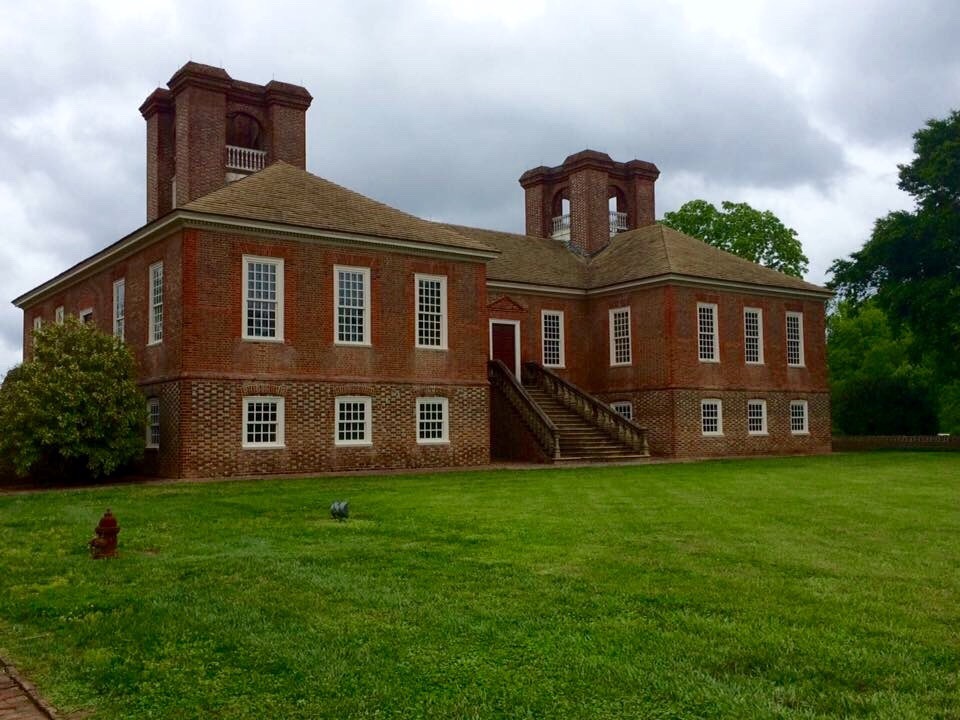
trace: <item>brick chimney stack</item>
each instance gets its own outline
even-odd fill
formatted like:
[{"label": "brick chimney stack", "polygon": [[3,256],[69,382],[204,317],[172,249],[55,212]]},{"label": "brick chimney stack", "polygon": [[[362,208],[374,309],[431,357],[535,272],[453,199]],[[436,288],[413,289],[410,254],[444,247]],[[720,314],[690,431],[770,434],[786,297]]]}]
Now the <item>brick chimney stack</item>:
[{"label": "brick chimney stack", "polygon": [[174,209],[278,160],[305,169],[306,157],[305,114],[313,99],[304,87],[274,81],[261,85],[234,80],[222,69],[189,61],[173,75],[166,88],[158,88],[141,104],[140,111],[147,123],[147,221],[152,221]]},{"label": "brick chimney stack", "polygon": [[570,244],[571,248],[583,254],[591,255],[605,248],[613,234],[655,223],[654,185],[660,173],[654,164],[636,159],[623,163],[613,161],[607,154],[591,150],[585,150],[567,157],[562,165],[555,167],[541,166],[527,171],[518,179],[525,191],[526,213],[526,234],[540,237],[552,237]]}]

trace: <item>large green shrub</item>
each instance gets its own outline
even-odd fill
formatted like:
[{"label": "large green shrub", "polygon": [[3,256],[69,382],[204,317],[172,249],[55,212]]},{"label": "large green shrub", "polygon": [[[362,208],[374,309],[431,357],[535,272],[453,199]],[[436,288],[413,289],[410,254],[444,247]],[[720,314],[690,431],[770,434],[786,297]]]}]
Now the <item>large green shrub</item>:
[{"label": "large green shrub", "polygon": [[63,325],[51,324],[33,332],[33,358],[10,370],[0,388],[0,454],[19,474],[70,481],[107,475],[140,456],[143,452],[146,417],[145,398],[136,384],[133,358],[123,342],[69,317]]}]

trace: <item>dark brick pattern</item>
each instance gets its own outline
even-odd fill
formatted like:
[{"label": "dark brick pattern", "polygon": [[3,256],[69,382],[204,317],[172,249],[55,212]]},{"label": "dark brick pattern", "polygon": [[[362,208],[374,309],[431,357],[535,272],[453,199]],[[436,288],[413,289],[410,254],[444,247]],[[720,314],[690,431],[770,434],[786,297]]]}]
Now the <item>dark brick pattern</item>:
[{"label": "dark brick pattern", "polygon": [[[339,470],[482,465],[490,461],[488,429],[489,407],[488,386],[370,383],[331,383],[306,381],[194,380],[182,382],[184,400],[181,427],[183,439],[181,477],[234,476]],[[285,398],[285,447],[281,449],[242,448],[243,413],[242,398],[253,395],[279,396]],[[335,446],[335,398],[344,395],[372,397],[372,446]],[[449,405],[449,444],[420,445],[416,443],[416,401],[417,397],[447,397]]]}]

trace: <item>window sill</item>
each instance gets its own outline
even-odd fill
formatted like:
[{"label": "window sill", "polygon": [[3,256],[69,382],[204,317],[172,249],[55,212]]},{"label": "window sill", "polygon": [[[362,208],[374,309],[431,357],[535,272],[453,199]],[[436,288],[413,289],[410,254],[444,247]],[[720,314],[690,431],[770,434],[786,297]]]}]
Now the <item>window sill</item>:
[{"label": "window sill", "polygon": [[553,365],[543,363],[543,367],[556,370],[561,370],[566,369],[566,368],[565,364]]},{"label": "window sill", "polygon": [[285,340],[281,337],[276,338],[262,337],[251,337],[245,336],[241,338],[245,342],[255,342],[277,344],[283,344]]},{"label": "window sill", "polygon": [[764,361],[745,361],[745,365],[749,366],[760,367],[764,366],[765,365]]},{"label": "window sill", "polygon": [[242,449],[247,450],[270,450],[285,449],[285,444],[247,444],[242,444]]},{"label": "window sill", "polygon": [[346,347],[372,347],[372,343],[368,342],[357,342],[339,341],[335,340],[334,343],[335,346]]},{"label": "window sill", "polygon": [[631,362],[627,362],[613,363],[610,364],[610,367],[628,367],[632,365],[632,360]]},{"label": "window sill", "polygon": [[449,439],[443,440],[424,440],[418,439],[416,444],[423,446],[436,446],[449,445],[450,443]]},{"label": "window sill", "polygon": [[702,437],[710,437],[715,438],[720,437],[724,437],[724,433],[720,432],[711,432],[709,433],[702,433]]},{"label": "window sill", "polygon": [[809,436],[809,431],[791,431],[791,435],[796,436]]},{"label": "window sill", "polygon": [[335,441],[334,446],[340,448],[355,448],[372,447],[373,443],[368,441],[358,442],[351,442]]},{"label": "window sill", "polygon": [[414,349],[420,350],[435,351],[446,352],[449,350],[448,346],[424,345],[416,344]]},{"label": "window sill", "polygon": [[710,359],[698,358],[700,363],[716,364],[720,364],[720,360],[718,359]]},{"label": "window sill", "polygon": [[161,345],[162,345],[162,340],[158,340],[160,341],[147,342],[146,347],[155,347]]},{"label": "window sill", "polygon": [[792,364],[788,363],[787,367],[789,368],[796,369],[803,369],[806,367],[805,364]]},{"label": "window sill", "polygon": [[146,445],[145,448],[147,450],[159,450],[161,446],[157,445]]},{"label": "window sill", "polygon": [[767,432],[758,432],[748,431],[748,435],[752,437],[766,437],[770,434]]}]

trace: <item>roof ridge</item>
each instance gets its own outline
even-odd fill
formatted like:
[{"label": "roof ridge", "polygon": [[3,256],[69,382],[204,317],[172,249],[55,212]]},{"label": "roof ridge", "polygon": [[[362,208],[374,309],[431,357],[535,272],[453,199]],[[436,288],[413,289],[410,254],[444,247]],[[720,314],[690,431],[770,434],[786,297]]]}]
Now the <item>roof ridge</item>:
[{"label": "roof ridge", "polygon": [[668,268],[672,271],[674,267],[673,261],[671,256],[669,244],[666,239],[666,235],[664,232],[664,225],[661,223],[654,223],[659,232],[661,243],[663,247],[664,253],[667,263]]}]

